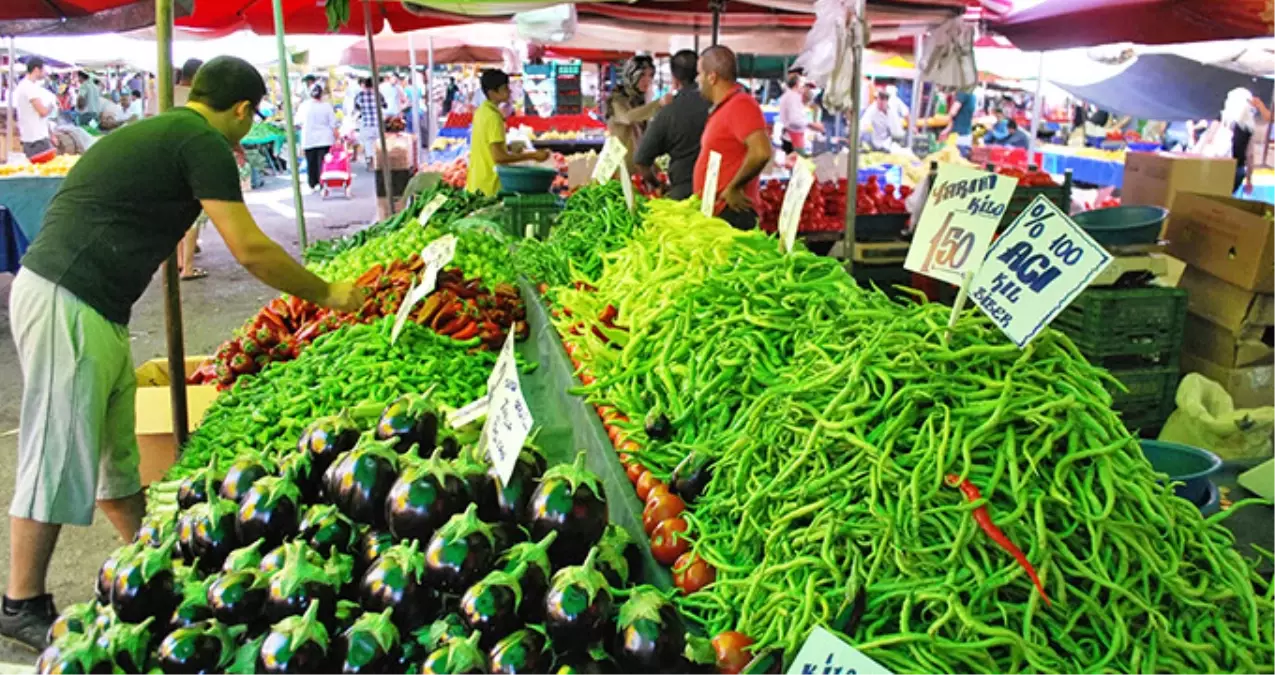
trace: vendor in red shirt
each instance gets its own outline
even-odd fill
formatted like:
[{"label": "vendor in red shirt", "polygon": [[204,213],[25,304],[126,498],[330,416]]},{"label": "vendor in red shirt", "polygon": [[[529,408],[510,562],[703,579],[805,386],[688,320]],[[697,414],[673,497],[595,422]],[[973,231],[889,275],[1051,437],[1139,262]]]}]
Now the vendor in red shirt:
[{"label": "vendor in red shirt", "polygon": [[736,83],[737,65],[736,56],[730,49],[719,45],[704,50],[699,60],[699,80],[701,93],[712,105],[701,140],[701,147],[694,173],[694,193],[703,196],[710,153],[715,151],[721,155],[715,208],[718,216],[737,229],[750,230],[757,225],[755,206],[759,199],[758,177],[772,156],[772,149],[765,120],[759,103]]}]

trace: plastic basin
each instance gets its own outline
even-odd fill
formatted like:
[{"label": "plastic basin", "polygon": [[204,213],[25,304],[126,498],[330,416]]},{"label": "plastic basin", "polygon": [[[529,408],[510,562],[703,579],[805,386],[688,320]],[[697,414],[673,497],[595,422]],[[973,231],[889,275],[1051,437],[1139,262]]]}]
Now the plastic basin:
[{"label": "plastic basin", "polygon": [[1130,205],[1112,207],[1082,212],[1072,216],[1073,221],[1082,228],[1101,245],[1112,245],[1152,244],[1157,241],[1163,224],[1169,213],[1167,209],[1158,206]]},{"label": "plastic basin", "polygon": [[1176,494],[1198,506],[1202,506],[1207,503],[1211,485],[1209,477],[1219,469],[1222,463],[1221,458],[1211,452],[1195,447],[1169,442],[1149,440],[1140,440],[1143,453],[1156,471],[1168,474],[1171,481],[1180,482],[1175,488]]},{"label": "plastic basin", "polygon": [[526,194],[539,194],[549,192],[553,182],[558,173],[555,169],[536,166],[512,166],[498,165],[496,169],[503,192],[512,192]]}]

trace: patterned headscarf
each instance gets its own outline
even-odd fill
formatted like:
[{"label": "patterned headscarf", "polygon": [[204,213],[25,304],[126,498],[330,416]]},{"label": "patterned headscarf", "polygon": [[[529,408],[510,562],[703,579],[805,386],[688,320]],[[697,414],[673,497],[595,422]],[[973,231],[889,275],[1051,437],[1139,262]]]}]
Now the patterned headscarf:
[{"label": "patterned headscarf", "polygon": [[626,62],[621,72],[620,81],[617,87],[613,90],[608,98],[608,103],[603,111],[605,119],[610,119],[613,107],[609,104],[611,99],[626,99],[629,107],[637,107],[645,104],[645,93],[640,91],[638,86],[643,75],[647,69],[655,70],[653,58],[646,55],[636,55]]}]

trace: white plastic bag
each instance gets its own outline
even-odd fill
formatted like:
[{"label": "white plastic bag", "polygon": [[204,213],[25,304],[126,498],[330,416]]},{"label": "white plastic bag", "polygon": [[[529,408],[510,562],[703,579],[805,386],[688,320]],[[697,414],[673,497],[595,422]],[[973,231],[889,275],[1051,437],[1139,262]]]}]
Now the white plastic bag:
[{"label": "white plastic bag", "polygon": [[1273,448],[1272,434],[1275,429],[1275,407],[1236,410],[1231,395],[1220,384],[1197,373],[1190,373],[1184,377],[1178,388],[1175,401],[1177,406],[1160,433],[1159,440],[1179,443],[1208,450],[1227,460],[1261,459],[1272,456]]},{"label": "white plastic bag", "polygon": [[967,88],[977,84],[977,70],[974,58],[974,27],[958,17],[949,20],[934,30],[930,39],[925,42],[925,54],[919,67],[923,73],[925,81],[941,86]]},{"label": "white plastic bag", "polygon": [[849,0],[816,0],[815,5],[816,20],[805,40],[803,51],[794,64],[803,68],[807,77],[825,89],[823,103],[825,108],[836,111],[849,111],[857,109],[851,93],[853,85],[853,46],[867,43],[866,25],[853,13]]},{"label": "white plastic bag", "polygon": [[551,43],[568,41],[575,35],[578,23],[577,13],[574,4],[560,4],[539,9],[516,13],[513,17],[518,36],[523,40],[530,43]]}]

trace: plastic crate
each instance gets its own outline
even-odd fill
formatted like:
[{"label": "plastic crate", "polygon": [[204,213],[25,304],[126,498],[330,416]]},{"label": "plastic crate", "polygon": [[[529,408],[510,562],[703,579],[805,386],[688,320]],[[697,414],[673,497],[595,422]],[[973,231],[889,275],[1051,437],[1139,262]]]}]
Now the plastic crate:
[{"label": "plastic crate", "polygon": [[1147,430],[1161,427],[1174,409],[1177,386],[1180,376],[1180,368],[1176,365],[1163,367],[1110,371],[1112,375],[1126,387],[1127,391],[1121,392],[1112,388],[1111,393],[1113,398],[1112,409],[1120,413],[1127,428]]},{"label": "plastic crate", "polygon": [[855,219],[855,240],[863,242],[892,241],[898,240],[907,226],[910,214],[904,213],[891,213],[885,214],[857,215]]},{"label": "plastic crate", "polygon": [[1067,334],[1087,358],[1100,363],[1111,357],[1138,356],[1161,358],[1167,354],[1176,354],[1181,348],[1187,305],[1187,291],[1176,288],[1150,287],[1129,289],[1111,288],[1090,288],[1081,293],[1076,300],[1059,314],[1050,326]]},{"label": "plastic crate", "polygon": [[582,63],[576,63],[568,64],[560,63],[556,65],[556,72],[558,76],[580,76],[582,71]]},{"label": "plastic crate", "polygon": [[1070,213],[1071,205],[1072,173],[1066,169],[1062,185],[1049,187],[1016,187],[1004,214],[998,226],[998,231],[1005,229],[1026,209],[1037,196],[1043,195],[1066,213]]},{"label": "plastic crate", "polygon": [[501,215],[501,223],[506,234],[515,238],[533,237],[541,240],[547,237],[552,226],[563,207],[562,202],[557,196],[550,194],[535,194],[533,195],[508,195],[504,197]]}]

